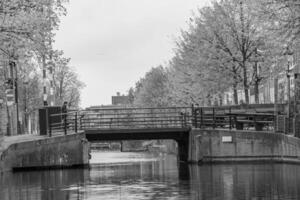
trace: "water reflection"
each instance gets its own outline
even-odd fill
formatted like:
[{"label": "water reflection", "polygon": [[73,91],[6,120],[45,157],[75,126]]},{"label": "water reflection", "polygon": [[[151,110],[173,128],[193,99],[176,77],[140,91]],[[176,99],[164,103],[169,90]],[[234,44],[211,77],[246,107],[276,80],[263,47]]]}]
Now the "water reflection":
[{"label": "water reflection", "polygon": [[140,153],[109,153],[96,153],[91,161],[92,165],[90,169],[64,170],[40,171],[9,173],[4,173],[0,175],[0,200],[62,200],[131,199],[174,199],[215,200],[252,199],[250,200],[274,199],[295,200],[300,198],[300,166],[283,164],[227,165],[204,165],[200,166],[179,164],[174,156],[144,154]]},{"label": "water reflection", "polygon": [[41,200],[64,199],[70,199],[70,193],[72,193],[68,190],[72,187],[79,187],[86,179],[83,177],[88,177],[88,171],[80,170],[54,170],[50,171],[38,171],[11,173],[4,173],[0,175],[0,199],[7,200]]}]

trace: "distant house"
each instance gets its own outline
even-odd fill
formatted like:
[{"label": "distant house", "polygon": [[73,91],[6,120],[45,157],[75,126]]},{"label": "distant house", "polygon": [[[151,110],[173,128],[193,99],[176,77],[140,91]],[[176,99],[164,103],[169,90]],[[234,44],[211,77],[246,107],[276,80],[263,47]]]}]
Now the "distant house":
[{"label": "distant house", "polygon": [[112,105],[128,105],[130,104],[130,100],[128,95],[120,95],[120,94],[118,91],[116,96],[112,96]]}]

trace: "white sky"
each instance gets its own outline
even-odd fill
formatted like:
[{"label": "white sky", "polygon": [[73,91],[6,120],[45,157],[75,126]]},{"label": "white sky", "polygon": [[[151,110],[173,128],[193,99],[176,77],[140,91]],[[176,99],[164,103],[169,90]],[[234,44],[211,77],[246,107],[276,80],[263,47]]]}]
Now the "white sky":
[{"label": "white sky", "polygon": [[61,19],[60,29],[57,33],[55,47],[64,51],[66,57],[71,57],[71,64],[77,71],[81,79],[86,85],[82,92],[82,101],[81,106],[86,107],[94,105],[104,105],[111,104],[111,96],[120,91],[123,95],[151,68],[165,63],[172,57],[175,38],[180,35],[180,29],[185,29],[190,16],[197,8],[207,4],[208,0],[72,0],[66,5],[68,12],[67,16]]}]

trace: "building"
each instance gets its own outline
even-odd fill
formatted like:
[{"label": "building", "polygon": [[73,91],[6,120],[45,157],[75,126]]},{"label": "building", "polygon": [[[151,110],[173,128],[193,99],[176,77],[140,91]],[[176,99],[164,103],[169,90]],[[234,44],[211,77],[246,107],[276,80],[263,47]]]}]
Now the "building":
[{"label": "building", "polygon": [[120,94],[118,91],[116,96],[112,96],[112,105],[128,105],[130,104],[130,100],[128,95],[120,95]]}]

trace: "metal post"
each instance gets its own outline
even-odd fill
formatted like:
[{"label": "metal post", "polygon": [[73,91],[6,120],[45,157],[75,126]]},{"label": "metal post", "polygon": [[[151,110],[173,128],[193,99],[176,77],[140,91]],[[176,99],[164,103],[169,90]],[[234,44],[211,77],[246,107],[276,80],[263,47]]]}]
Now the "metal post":
[{"label": "metal post", "polygon": [[229,129],[231,130],[232,129],[232,125],[231,112],[231,106],[229,109]]},{"label": "metal post", "polygon": [[257,120],[255,115],[253,115],[254,127],[256,131],[258,131],[257,128],[258,130],[257,125]]},{"label": "metal post", "polygon": [[180,115],[181,127],[183,127],[184,126],[183,121],[184,120],[183,117],[183,113],[181,111]]},{"label": "metal post", "polygon": [[215,129],[215,124],[216,126],[215,121],[215,108],[213,106],[213,129]]},{"label": "metal post", "polygon": [[76,130],[78,130],[77,123],[77,111],[75,114],[75,133],[79,132]]},{"label": "metal post", "polygon": [[[49,124],[48,125],[49,131],[48,129],[49,132],[48,133],[49,137],[52,137],[52,127],[51,123],[52,125],[51,115],[50,114],[48,115],[47,113],[47,116],[48,120],[47,120]],[[46,110],[48,110],[47,108]]]},{"label": "metal post", "polygon": [[201,114],[200,112],[200,117],[201,123],[200,124],[200,128],[202,128],[203,124],[203,108],[200,109]]},{"label": "metal post", "polygon": [[48,136],[51,137],[51,131],[49,131],[50,129],[50,119],[49,121],[50,117],[49,113],[48,108],[45,108],[45,112],[46,118],[45,116],[46,120],[46,135],[48,132]]},{"label": "metal post", "polygon": [[192,126],[195,127],[196,127],[196,122],[195,124],[196,119],[195,121],[196,118],[195,113],[194,104],[191,105],[192,121]]},{"label": "metal post", "polygon": [[64,134],[67,135],[67,115],[68,114],[64,113]]},{"label": "metal post", "polygon": [[198,127],[197,115],[199,111],[197,108],[194,113],[194,117],[195,123],[194,121],[195,125],[195,128],[199,128]]},{"label": "metal post", "polygon": [[82,125],[82,121],[83,115],[81,114],[79,118],[79,129],[82,130],[83,129]]}]

